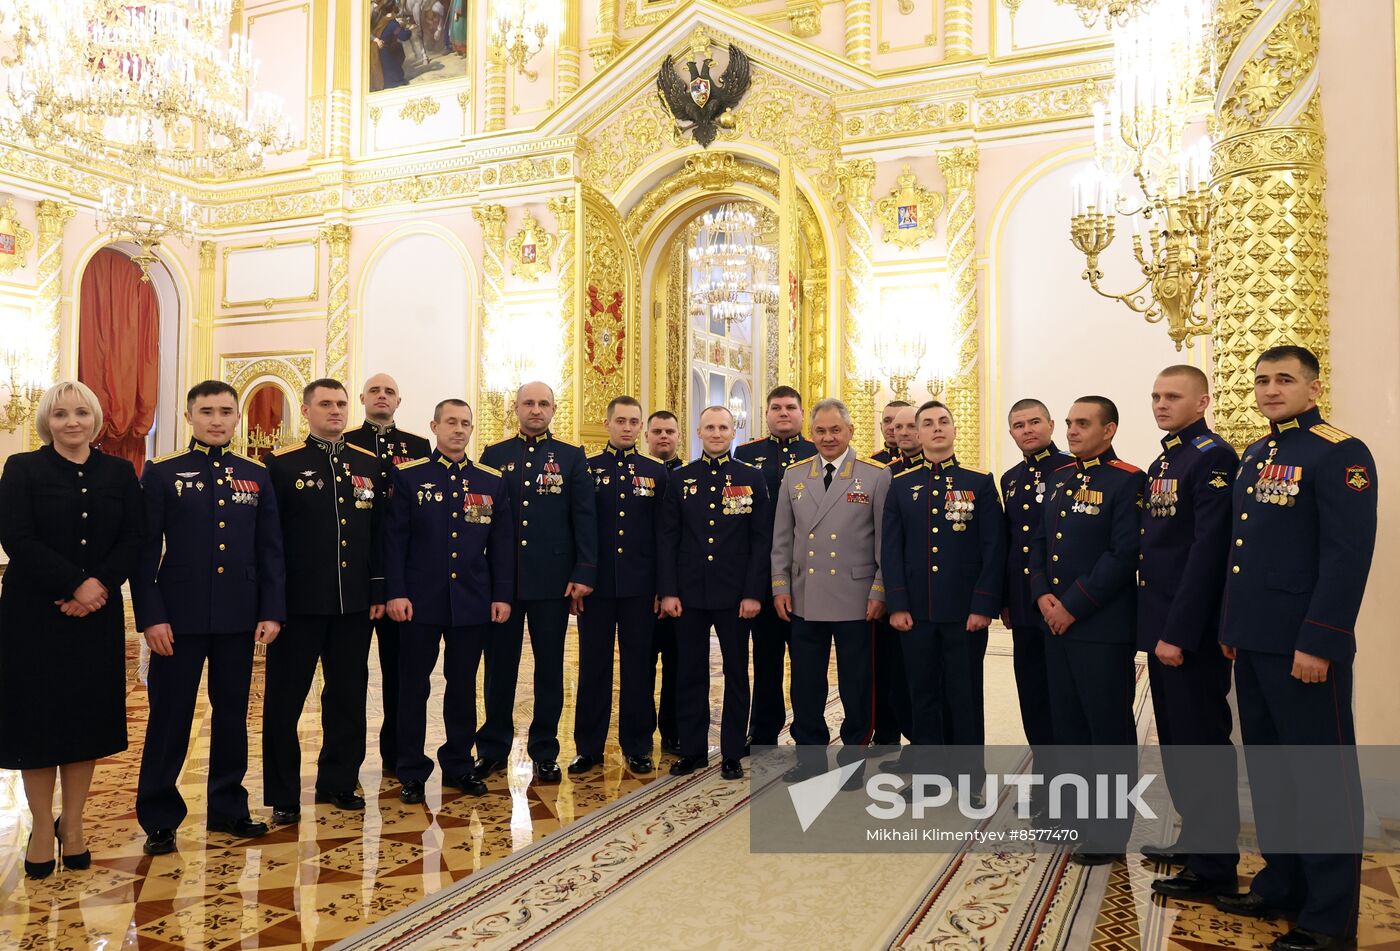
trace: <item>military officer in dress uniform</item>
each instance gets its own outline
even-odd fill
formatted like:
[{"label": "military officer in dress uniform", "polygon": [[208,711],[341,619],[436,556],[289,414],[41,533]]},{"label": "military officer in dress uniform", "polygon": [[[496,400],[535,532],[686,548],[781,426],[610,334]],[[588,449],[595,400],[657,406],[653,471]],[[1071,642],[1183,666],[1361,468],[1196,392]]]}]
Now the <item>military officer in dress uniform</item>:
[{"label": "military officer in dress uniform", "polygon": [[1246,449],[1233,489],[1232,526],[1219,635],[1225,654],[1234,659],[1235,687],[1260,839],[1266,842],[1275,828],[1313,825],[1318,808],[1342,809],[1357,848],[1328,854],[1264,854],[1266,863],[1246,893],[1216,898],[1220,910],[1255,917],[1287,916],[1297,925],[1272,944],[1277,951],[1305,951],[1349,947],[1356,934],[1361,875],[1361,811],[1352,799],[1333,806],[1294,800],[1290,790],[1302,783],[1295,776],[1262,790],[1251,748],[1304,745],[1337,748],[1338,755],[1317,766],[1335,778],[1334,789],[1359,793],[1352,702],[1355,625],[1371,564],[1377,530],[1377,473],[1371,453],[1361,440],[1325,423],[1316,404],[1323,388],[1317,356],[1303,347],[1279,346],[1262,353],[1255,366],[1255,399],[1271,429]]},{"label": "military officer in dress uniform", "polygon": [[843,708],[840,762],[860,759],[871,739],[874,677],[872,666],[872,625],[884,612],[885,592],[880,570],[881,519],[890,477],[885,464],[859,459],[850,447],[854,429],[848,408],[838,399],[823,399],[812,408],[811,430],[818,454],[809,460],[789,465],[773,503],[776,510],[771,556],[771,588],[777,616],[792,623],[792,662],[793,740],[798,744],[799,764],[787,773],[790,781],[799,781],[825,769],[829,733],[824,712],[828,689],[827,673],[833,640],[836,648],[839,692]]},{"label": "military officer in dress uniform", "polygon": [[597,524],[600,550],[597,583],[578,611],[579,645],[579,678],[573,735],[578,755],[568,768],[571,775],[584,773],[602,764],[612,706],[613,662],[616,647],[619,670],[618,738],[630,771],[643,774],[652,772],[651,750],[656,723],[653,633],[657,603],[655,567],[658,515],[669,480],[668,470],[661,461],[636,450],[642,424],[642,407],[634,397],[618,396],[609,403],[605,422],[610,439],[603,451],[588,460],[596,489]]},{"label": "military officer in dress uniform", "polygon": [[[992,475],[960,464],[954,453],[956,425],[948,408],[939,401],[928,401],[916,411],[925,464],[905,469],[893,481],[883,511],[882,554],[891,627],[900,634],[913,710],[912,743],[918,746],[948,745],[970,748],[958,752],[958,771],[970,775],[968,796],[980,809],[984,771],[981,748],[985,742],[983,670],[988,628],[1001,603],[1006,546],[1002,507]],[[889,766],[903,770],[918,765],[903,755]]]},{"label": "military officer in dress uniform", "polygon": [[316,801],[351,811],[363,810],[366,804],[357,791],[359,770],[365,756],[367,664],[372,621],[384,612],[379,458],[368,450],[347,443],[343,435],[349,411],[348,393],[339,381],[320,378],[304,388],[301,410],[310,431],[305,441],[276,450],[266,460],[277,498],[286,554],[288,622],[267,655],[263,737],[264,795],[275,825],[300,821],[301,763],[298,724],[319,661],[324,676],[320,702],[323,739],[314,789]]},{"label": "military officer in dress uniform", "polygon": [[703,448],[702,457],[672,472],[663,509],[659,541],[658,588],[664,613],[679,619],[677,636],[679,659],[678,709],[682,757],[670,768],[671,775],[686,775],[708,763],[710,629],[714,628],[722,653],[724,692],[721,726],[722,777],[733,781],[744,777],[740,759],[745,753],[745,727],[749,712],[748,645],[749,623],[758,613],[767,591],[772,522],[763,472],[732,458],[729,451],[734,432],[733,416],[725,406],[710,406],[700,413],[697,433]]},{"label": "military officer in dress uniform", "polygon": [[[783,696],[785,656],[790,640],[792,626],[777,615],[770,598],[762,597],[763,608],[752,626],[753,648],[753,688],[749,735],[749,745],[776,745],[787,715],[787,705]],[[803,411],[800,393],[792,387],[780,384],[768,394],[765,404],[765,419],[768,435],[741,445],[734,451],[734,458],[762,470],[770,501],[775,497],[786,467],[816,454],[813,444],[802,436]],[[769,506],[770,522],[774,510]]]},{"label": "military officer in dress uniform", "polygon": [[[658,616],[654,626],[652,668],[659,656],[661,664],[660,690],[656,710],[662,752],[679,755],[679,747],[676,708],[676,620],[660,611],[658,597],[656,612]],[[646,437],[649,454],[658,459],[664,464],[668,473],[685,464],[678,454],[679,436],[678,422],[674,413],[664,409],[653,412],[647,421]]]},{"label": "military officer in dress uniform", "polygon": [[[912,703],[905,671],[899,633],[889,626],[889,617],[885,615],[875,623],[875,714],[873,742],[876,746],[899,746],[901,735],[908,738],[912,736]],[[895,409],[890,431],[899,452],[889,464],[891,478],[910,467],[924,465],[924,458],[916,423],[917,411],[915,407],[906,405]]]},{"label": "military officer in dress uniform", "polygon": [[515,595],[509,620],[488,639],[485,656],[486,720],[478,734],[478,775],[482,779],[505,769],[514,736],[513,711],[524,627],[528,618],[534,663],[534,716],[529,728],[528,751],[541,782],[558,782],[558,724],[563,705],[563,653],[569,611],[593,590],[597,560],[597,528],[593,482],[582,447],[557,440],[549,430],[556,406],[553,390],[543,382],[530,382],[519,388],[514,406],[519,425],[519,434],[488,447],[482,454],[482,464],[501,471],[509,484],[509,497],[516,528]]},{"label": "military officer in dress uniform", "polygon": [[147,516],[147,535],[141,566],[131,583],[136,623],[152,652],[148,683],[149,715],[137,793],[137,819],[148,835],[143,849],[151,855],[175,851],[175,832],[188,811],[176,784],[185,759],[200,680],[207,659],[211,721],[207,829],[244,838],[263,836],[269,827],[250,818],[243,778],[247,768],[248,702],[255,644],[273,644],[286,617],[282,537],[272,483],[264,466],[227,448],[238,423],[238,394],[229,384],[206,380],[188,391],[186,417],[193,435],[188,449],[149,461],[141,477]]},{"label": "military officer in dress uniform", "polygon": [[[1023,727],[1028,744],[1035,750],[1055,743],[1046,662],[1043,620],[1031,592],[1031,541],[1041,521],[1050,473],[1073,463],[1073,457],[1059,449],[1053,441],[1054,421],[1044,403],[1031,397],[1015,401],[1008,415],[1009,432],[1023,459],[1004,473],[1001,480],[1008,533],[1004,604],[1000,617],[1013,636],[1013,667]],[[1043,810],[1042,787],[1038,787],[1032,803],[1037,814]]]},{"label": "military officer in dress uniform", "polygon": [[489,640],[505,632],[501,625],[509,619],[514,591],[514,532],[507,481],[497,469],[471,462],[465,450],[472,430],[472,414],[467,402],[449,398],[436,405],[431,426],[437,445],[427,458],[396,463],[385,528],[385,562],[387,611],[401,626],[397,774],[402,786],[399,799],[406,804],[423,803],[433,761],[424,753],[426,707],[440,640],[445,642],[443,715],[447,740],[436,752],[444,783],[475,797],[486,793],[485,775],[478,775],[471,753],[476,737],[476,672]]},{"label": "military officer in dress uniform", "polygon": [[[1032,533],[1030,588],[1047,628],[1046,654],[1055,744],[1115,748],[1093,763],[1096,772],[1135,772],[1132,762],[1123,762],[1124,750],[1136,745],[1132,710],[1140,517],[1144,479],[1143,471],[1117,458],[1111,446],[1119,420],[1117,405],[1103,396],[1085,396],[1073,403],[1067,418],[1068,443],[1076,461],[1051,472],[1040,526]],[[1079,864],[1100,866],[1121,858],[1131,826],[1129,822],[1105,822],[1086,833],[1072,859]]]},{"label": "military officer in dress uniform", "polygon": [[[1217,629],[1230,532],[1230,491],[1239,457],[1227,442],[1209,429],[1203,416],[1210,402],[1208,378],[1197,368],[1179,364],[1162,370],[1153,384],[1152,405],[1158,428],[1164,431],[1162,451],[1147,470],[1147,498],[1142,511],[1136,646],[1147,653],[1150,684],[1169,789],[1183,825],[1178,845],[1142,849],[1148,859],[1186,866],[1177,876],[1153,881],[1153,890],[1168,897],[1197,900],[1236,890],[1238,854],[1192,849],[1203,820],[1216,827],[1226,820],[1231,841],[1238,832],[1235,754],[1230,738],[1232,718],[1228,702],[1231,664],[1217,648]],[[1213,768],[1176,766],[1170,753],[1174,745],[1220,748]]]},{"label": "military officer in dress uniform", "polygon": [[[379,503],[384,504],[391,486],[391,473],[394,466],[402,462],[427,457],[433,448],[426,438],[396,427],[395,417],[402,400],[395,378],[380,372],[365,380],[360,397],[366,419],[361,426],[344,434],[346,442],[372,452],[380,460]],[[379,747],[383,772],[387,776],[395,771],[397,758],[397,733],[399,633],[398,625],[385,613],[372,621],[381,671],[381,693],[383,716],[379,734]]]},{"label": "military officer in dress uniform", "polygon": [[873,460],[889,465],[900,456],[900,449],[895,434],[895,421],[900,410],[906,408],[911,408],[911,404],[906,400],[896,399],[886,404],[882,412],[880,425],[883,444],[883,448],[872,455]]}]

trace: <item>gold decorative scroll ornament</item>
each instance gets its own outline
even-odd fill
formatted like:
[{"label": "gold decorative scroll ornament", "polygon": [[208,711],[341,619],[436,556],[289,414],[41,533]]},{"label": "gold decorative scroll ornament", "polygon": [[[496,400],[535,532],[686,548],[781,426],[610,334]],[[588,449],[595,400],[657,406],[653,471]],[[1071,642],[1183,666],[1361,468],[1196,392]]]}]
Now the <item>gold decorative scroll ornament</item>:
[{"label": "gold decorative scroll ornament", "polygon": [[22,267],[26,264],[27,255],[33,244],[33,234],[21,225],[12,199],[7,198],[0,208],[0,274]]},{"label": "gold decorative scroll ornament", "polygon": [[935,224],[945,205],[945,198],[941,193],[932,192],[920,185],[908,165],[904,165],[894,187],[887,196],[876,202],[876,216],[883,227],[883,239],[885,243],[894,243],[907,250],[933,237]]},{"label": "gold decorative scroll ornament", "polygon": [[558,240],[542,228],[527,208],[521,229],[507,241],[506,246],[511,265],[512,274],[530,281],[537,281],[541,273],[550,270],[550,257]]}]

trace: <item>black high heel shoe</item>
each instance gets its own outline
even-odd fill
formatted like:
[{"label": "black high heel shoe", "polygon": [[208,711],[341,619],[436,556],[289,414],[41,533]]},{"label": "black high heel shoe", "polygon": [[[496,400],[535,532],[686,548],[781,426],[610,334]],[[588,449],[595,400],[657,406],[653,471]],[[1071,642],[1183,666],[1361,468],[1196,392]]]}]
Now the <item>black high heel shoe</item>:
[{"label": "black high heel shoe", "polygon": [[[31,879],[38,880],[48,878],[56,868],[56,860],[51,860],[44,862],[32,862],[25,858],[23,863],[26,876]],[[28,840],[32,843],[33,829]]]},{"label": "black high heel shoe", "polygon": [[58,841],[58,854],[61,859],[64,869],[72,871],[89,869],[91,862],[91,850],[86,850],[80,854],[71,856],[63,853],[62,848],[62,838],[59,828],[61,817],[55,819],[55,835]]}]

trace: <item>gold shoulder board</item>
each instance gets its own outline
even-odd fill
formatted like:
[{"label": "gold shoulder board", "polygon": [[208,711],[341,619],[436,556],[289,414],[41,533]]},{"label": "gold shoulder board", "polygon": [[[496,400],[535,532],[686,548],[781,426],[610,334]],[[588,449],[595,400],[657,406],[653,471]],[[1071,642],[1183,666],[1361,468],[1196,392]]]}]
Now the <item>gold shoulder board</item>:
[{"label": "gold shoulder board", "polygon": [[881,469],[888,468],[888,464],[875,459],[872,457],[865,457],[858,460],[868,465]]},{"label": "gold shoulder board", "polygon": [[154,463],[161,463],[187,454],[190,450],[186,449],[183,449],[162,455],[149,460]]},{"label": "gold shoulder board", "polygon": [[976,468],[959,463],[959,468],[965,469],[965,471],[981,475],[990,475],[989,471]]},{"label": "gold shoulder board", "polygon": [[362,447],[347,441],[345,445],[354,450],[376,459],[378,458],[376,454]]},{"label": "gold shoulder board", "polygon": [[[498,470],[492,467],[475,461],[472,466],[493,475],[500,477],[503,474]],[[401,466],[401,468],[405,468],[408,466]],[[427,461],[426,459],[421,461]]]},{"label": "gold shoulder board", "polygon": [[247,462],[261,467],[266,468],[265,464],[261,461],[250,457],[241,453],[235,452],[229,452],[228,454]]},{"label": "gold shoulder board", "polygon": [[430,461],[430,457],[423,457],[423,458],[407,461],[396,464],[396,469],[405,470],[426,463]]},{"label": "gold shoulder board", "polygon": [[272,450],[273,456],[279,456],[290,453],[305,447],[305,443],[295,443]]},{"label": "gold shoulder board", "polygon": [[925,467],[921,465],[908,467],[892,477],[896,479],[918,472],[924,471]]},{"label": "gold shoulder board", "polygon": [[1335,444],[1355,437],[1350,434],[1325,423],[1321,423],[1315,425],[1310,428],[1311,432],[1324,439]]}]

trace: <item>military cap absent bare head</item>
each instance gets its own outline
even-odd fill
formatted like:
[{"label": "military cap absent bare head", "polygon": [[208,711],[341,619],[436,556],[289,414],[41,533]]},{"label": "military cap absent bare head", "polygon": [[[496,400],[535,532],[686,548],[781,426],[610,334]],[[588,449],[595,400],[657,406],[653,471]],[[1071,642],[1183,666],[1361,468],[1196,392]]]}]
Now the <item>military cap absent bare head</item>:
[{"label": "military cap absent bare head", "polygon": [[456,398],[448,398],[438,402],[435,406],[433,417],[433,422],[441,422],[442,414],[444,408],[450,406],[460,408],[466,408],[470,416],[471,412],[470,406],[466,401]]},{"label": "military cap absent bare head", "polygon": [[908,401],[900,399],[890,400],[885,405],[884,409],[909,407],[913,405]]},{"label": "military cap absent bare head", "polygon": [[612,419],[615,409],[619,406],[626,406],[638,408],[639,413],[642,407],[640,403],[636,398],[629,395],[620,395],[613,398],[609,403],[606,409],[606,417]]},{"label": "military cap absent bare head", "polygon": [[1181,377],[1191,380],[1200,393],[1209,394],[1210,390],[1209,381],[1203,371],[1196,367],[1182,364],[1165,367],[1157,376],[1161,377]]},{"label": "military cap absent bare head", "polygon": [[1303,369],[1305,377],[1310,380],[1318,378],[1321,373],[1321,366],[1317,356],[1309,349],[1305,347],[1292,345],[1280,345],[1268,349],[1261,354],[1256,361],[1255,366],[1256,371],[1261,362],[1275,362],[1293,358],[1297,360]]},{"label": "military cap absent bare head", "polygon": [[672,411],[664,409],[659,409],[650,414],[647,420],[648,428],[654,420],[659,419],[676,421],[677,417]]},{"label": "military cap absent bare head", "polygon": [[1047,406],[1040,400],[1035,398],[1023,398],[1018,400],[1013,404],[1008,413],[1008,423],[1016,413],[1034,409],[1039,411],[1047,421],[1050,417],[1050,413]]},{"label": "military cap absent bare head", "polygon": [[1099,407],[1101,414],[1101,424],[1107,424],[1111,423],[1117,425],[1119,421],[1119,412],[1115,403],[1107,397],[1096,395],[1087,395],[1076,398],[1075,403],[1093,404]]},{"label": "military cap absent bare head", "polygon": [[348,393],[346,387],[338,380],[331,378],[320,378],[309,383],[303,388],[302,403],[309,406],[313,395],[317,389],[323,388]]},{"label": "military cap absent bare head", "polygon": [[780,385],[775,387],[768,393],[765,401],[765,405],[771,405],[775,399],[794,399],[800,407],[802,404],[802,398],[800,392],[792,386],[786,385]]},{"label": "military cap absent bare head", "polygon": [[187,394],[187,409],[192,408],[195,401],[200,398],[226,394],[232,396],[237,404],[238,392],[232,385],[220,380],[206,380],[192,386]]},{"label": "military cap absent bare head", "polygon": [[[936,409],[944,409],[952,417],[951,410],[942,402],[938,400],[928,400],[919,406],[916,415],[916,420],[926,412]],[[904,401],[901,405],[907,407],[913,404]]]}]

